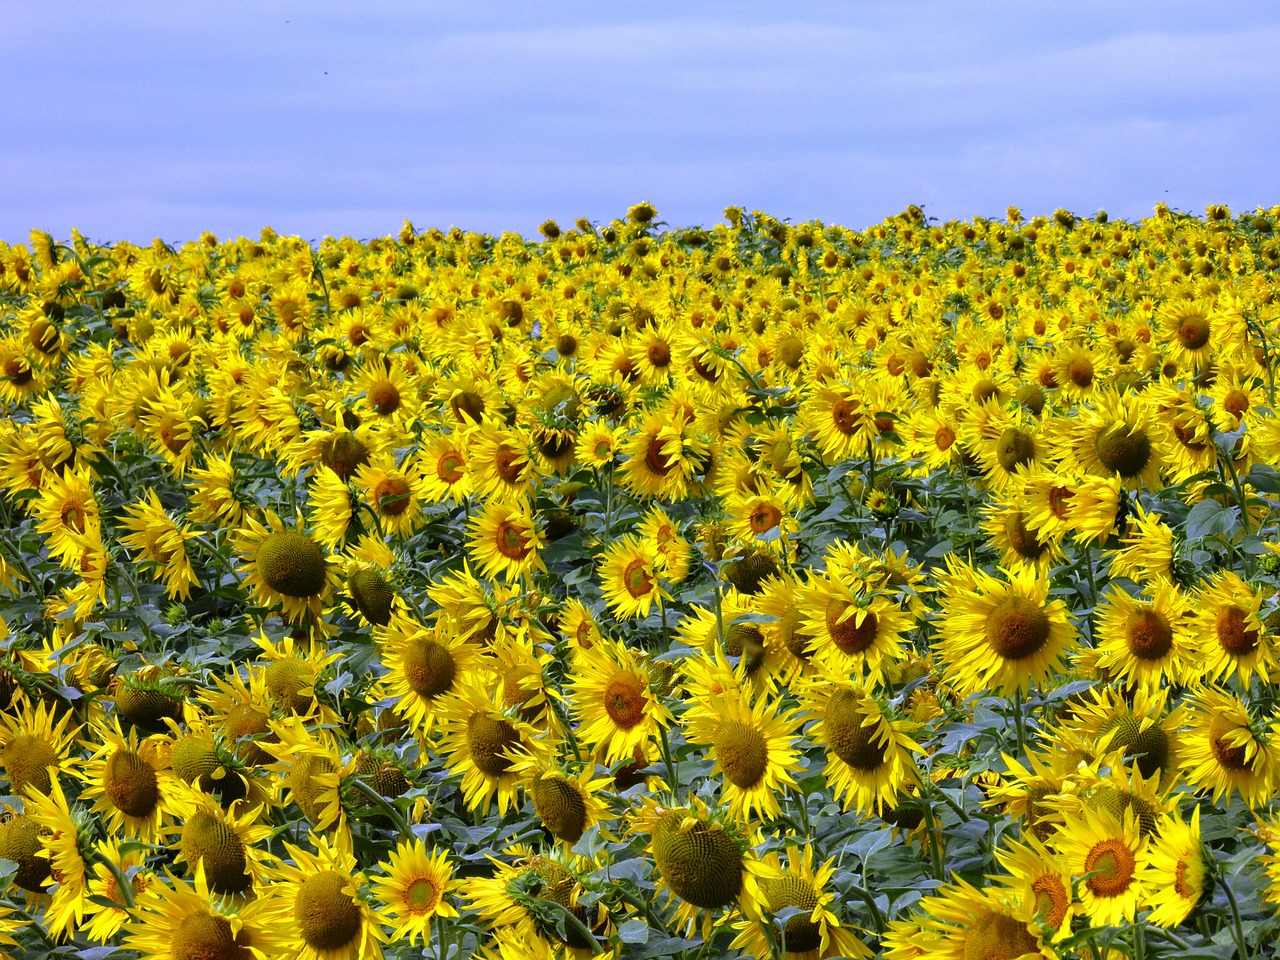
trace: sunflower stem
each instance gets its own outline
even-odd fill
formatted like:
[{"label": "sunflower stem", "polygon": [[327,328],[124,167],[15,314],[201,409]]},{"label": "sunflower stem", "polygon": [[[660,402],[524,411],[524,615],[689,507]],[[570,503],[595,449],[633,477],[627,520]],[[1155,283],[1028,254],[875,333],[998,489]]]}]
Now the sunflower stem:
[{"label": "sunflower stem", "polygon": [[933,809],[933,802],[926,796],[924,806],[924,812],[926,820],[926,828],[928,836],[931,867],[934,878],[940,882],[945,879],[944,866],[938,838],[939,828]]},{"label": "sunflower stem", "polygon": [[344,782],[349,783],[359,792],[388,815],[403,838],[407,840],[414,840],[414,835],[407,821],[400,810],[368,784],[357,776],[350,776]]},{"label": "sunflower stem", "polygon": [[1145,960],[1146,955],[1145,936],[1145,921],[1139,920],[1133,924],[1133,938],[1134,960]]},{"label": "sunflower stem", "polygon": [[57,945],[44,928],[40,920],[27,911],[19,908],[13,911],[14,915],[26,921],[27,923],[27,929],[33,930],[41,939],[52,955],[57,949]]},{"label": "sunflower stem", "polygon": [[135,904],[133,894],[133,883],[126,879],[120,865],[109,857],[103,857],[102,861],[115,880],[118,892],[122,901],[119,905],[127,911],[132,911]]},{"label": "sunflower stem", "polygon": [[1027,754],[1026,745],[1025,719],[1023,713],[1023,701],[1020,699],[1016,699],[1013,704],[1013,709],[1017,742],[1019,753],[1019,759],[1025,758]]},{"label": "sunflower stem", "polygon": [[886,925],[884,916],[874,899],[874,895],[866,889],[855,884],[849,884],[847,889],[866,903],[870,910],[876,930],[878,935],[883,936],[886,930]]},{"label": "sunflower stem", "polygon": [[1218,873],[1218,880],[1222,887],[1228,901],[1232,918],[1232,931],[1240,960],[1251,960],[1252,954],[1247,948],[1238,903],[1233,890],[1225,875]]},{"label": "sunflower stem", "polygon": [[447,960],[449,943],[447,933],[445,921],[444,917],[439,914],[435,916],[436,926],[437,954],[440,960]]},{"label": "sunflower stem", "polygon": [[674,758],[670,745],[665,726],[659,725],[661,751],[669,780],[668,787],[674,797],[678,799],[679,795],[678,766]]}]

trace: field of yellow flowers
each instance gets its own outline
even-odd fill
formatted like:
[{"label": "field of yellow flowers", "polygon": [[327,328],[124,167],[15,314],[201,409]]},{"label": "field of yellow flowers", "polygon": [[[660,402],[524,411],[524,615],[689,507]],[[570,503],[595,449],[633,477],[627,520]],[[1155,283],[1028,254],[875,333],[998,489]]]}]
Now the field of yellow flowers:
[{"label": "field of yellow flowers", "polygon": [[863,231],[730,209],[715,228],[672,229],[644,202],[610,224],[544,222],[540,240],[413,228],[370,241],[284,237],[104,245],[37,232],[0,254],[0,955],[108,960],[667,958],[1261,958],[1274,956],[1280,897],[1280,436],[1275,377],[1280,337],[1280,209],[1183,215],[1162,207],[1138,223],[1074,215],[935,223],[915,207]]}]

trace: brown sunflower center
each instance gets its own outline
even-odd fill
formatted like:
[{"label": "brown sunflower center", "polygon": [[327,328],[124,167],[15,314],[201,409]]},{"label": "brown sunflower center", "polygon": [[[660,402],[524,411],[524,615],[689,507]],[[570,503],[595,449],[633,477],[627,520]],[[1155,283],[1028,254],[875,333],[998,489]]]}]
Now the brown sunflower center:
[{"label": "brown sunflower center", "polygon": [[637,599],[652,595],[654,585],[649,563],[645,559],[637,557],[631,560],[624,569],[622,579],[625,588],[631,597]]},{"label": "brown sunflower center", "polygon": [[717,758],[726,778],[733,784],[742,789],[749,789],[760,784],[768,767],[768,748],[764,737],[754,726],[735,721],[730,721],[721,725],[714,738]]},{"label": "brown sunflower center", "polygon": [[29,786],[48,796],[51,788],[51,778],[48,767],[58,767],[59,759],[55,750],[45,737],[32,734],[18,734],[0,752],[0,762],[9,780],[12,793],[21,795],[24,787]]},{"label": "brown sunflower center", "polygon": [[403,903],[411,912],[420,914],[432,912],[440,902],[440,890],[430,877],[415,877],[405,889],[403,896]]},{"label": "brown sunflower center", "polygon": [[524,470],[527,462],[518,452],[502,446],[496,453],[494,459],[494,470],[502,482],[512,485],[518,485],[522,482]]},{"label": "brown sunflower center", "polygon": [[180,849],[190,869],[194,872],[198,863],[203,862],[205,874],[211,891],[218,894],[238,894],[248,890],[252,881],[246,870],[247,864],[245,848],[234,829],[224,821],[205,810],[199,810],[189,817],[181,832]]},{"label": "brown sunflower center", "polygon": [[948,426],[944,425],[938,428],[935,432],[934,439],[935,446],[938,451],[944,452],[950,449],[957,439],[955,431]]},{"label": "brown sunflower center", "polygon": [[675,465],[663,451],[666,441],[656,436],[649,440],[645,450],[644,461],[649,471],[654,474],[664,477],[671,472]]},{"label": "brown sunflower center", "polygon": [[1248,628],[1247,613],[1238,606],[1228,605],[1217,614],[1215,625],[1217,638],[1220,646],[1227,654],[1237,657],[1247,656],[1256,649],[1259,639],[1259,631]]},{"label": "brown sunflower center", "polygon": [[1208,319],[1200,314],[1190,314],[1183,317],[1178,325],[1177,334],[1178,339],[1183,348],[1189,350],[1197,350],[1203,347],[1208,343],[1211,333],[1211,325]]},{"label": "brown sunflower center", "polygon": [[1130,652],[1139,659],[1149,661],[1157,661],[1164,657],[1173,647],[1173,636],[1171,627],[1166,617],[1153,607],[1148,606],[1137,609],[1125,621],[1126,641]]},{"label": "brown sunflower center", "polygon": [[1075,493],[1068,488],[1055,485],[1049,492],[1048,501],[1050,510],[1057,519],[1065,520],[1068,514],[1069,504]]},{"label": "brown sunflower center", "polygon": [[[786,873],[778,878],[765,882],[762,886],[769,910],[774,913],[789,908],[797,908],[810,912],[818,905],[819,899],[812,883],[803,877]],[[816,950],[821,946],[821,927],[812,922],[807,915],[800,914],[790,918],[785,925],[786,954],[801,954]]]},{"label": "brown sunflower center", "polygon": [[833,599],[828,602],[825,614],[826,627],[833,641],[842,652],[850,655],[866,651],[873,643],[877,637],[878,620],[875,614],[869,611],[862,611],[860,620],[855,605],[847,601],[839,599]]},{"label": "brown sunflower center", "polygon": [[1034,898],[1036,913],[1040,915],[1049,928],[1056,929],[1061,926],[1071,904],[1071,894],[1057,874],[1045,873],[1032,880],[1032,891]]},{"label": "brown sunflower center", "polygon": [[465,460],[460,452],[450,451],[440,456],[436,464],[436,475],[443,482],[450,485],[457,483],[464,477]]},{"label": "brown sunflower center", "polygon": [[313,700],[312,688],[315,677],[315,669],[299,657],[285,657],[271,662],[265,673],[265,678],[267,690],[274,703],[295,713],[300,713],[306,710]]},{"label": "brown sunflower center", "polygon": [[107,761],[102,774],[104,792],[118,810],[130,817],[140,818],[150,816],[160,799],[159,785],[155,771],[147,761],[137,753],[126,748],[116,749]]},{"label": "brown sunflower center", "polygon": [[1169,762],[1169,735],[1157,724],[1151,724],[1144,727],[1141,719],[1131,716],[1118,716],[1105,721],[1098,729],[1099,740],[1110,733],[1110,747],[1122,747],[1125,760],[1136,759],[1138,769],[1145,778],[1160,770]]},{"label": "brown sunflower center", "polygon": [[828,703],[824,717],[828,741],[833,753],[851,767],[868,772],[877,770],[884,765],[888,756],[888,744],[881,741],[877,735],[880,725],[866,714],[854,693],[842,690],[833,695]]},{"label": "brown sunflower center", "polygon": [[758,536],[776,528],[782,519],[782,513],[777,507],[770,503],[763,503],[755,505],[748,518],[751,532]]},{"label": "brown sunflower center", "polygon": [[640,723],[645,718],[646,698],[646,687],[637,678],[624,674],[612,678],[606,686],[603,697],[603,701],[606,712],[615,725],[620,729],[628,730]]},{"label": "brown sunflower center", "polygon": [[841,399],[832,404],[831,415],[832,424],[838,433],[847,436],[852,436],[856,431],[858,423],[857,405],[849,400]]},{"label": "brown sunflower center", "polygon": [[520,744],[520,736],[514,725],[504,719],[496,718],[484,713],[475,713],[467,720],[467,743],[471,760],[480,772],[490,777],[500,777],[508,771],[513,762],[505,753]]},{"label": "brown sunflower center", "polygon": [[503,520],[499,525],[495,533],[494,541],[498,551],[507,559],[518,561],[525,559],[531,552],[530,542],[523,528],[510,520]]},{"label": "brown sunflower center", "polygon": [[374,486],[372,498],[382,516],[396,517],[405,513],[412,504],[412,489],[406,477],[388,476],[381,480]]},{"label": "brown sunflower center", "polygon": [[367,398],[373,410],[379,415],[388,416],[396,411],[401,405],[402,400],[400,392],[395,385],[388,380],[382,380],[371,385],[367,392]]},{"label": "brown sunflower center", "polygon": [[985,635],[988,645],[1005,660],[1019,660],[1032,656],[1041,650],[1049,640],[1051,632],[1051,623],[1045,611],[1037,604],[1020,596],[1013,595],[1004,599],[991,610],[986,620]]},{"label": "brown sunflower center", "polygon": [[1088,388],[1092,384],[1095,374],[1094,364],[1087,356],[1080,356],[1071,360],[1067,368],[1068,377],[1074,385],[1082,389]]},{"label": "brown sunflower center", "polygon": [[1135,853],[1121,839],[1105,838],[1092,846],[1085,859],[1085,874],[1092,874],[1086,882],[1094,896],[1109,898],[1123,895],[1130,887],[1133,881],[1136,863]]},{"label": "brown sunflower center", "polygon": [[1028,527],[1024,513],[1020,510],[1014,510],[1006,513],[1004,521],[1004,532],[1012,549],[1022,558],[1027,561],[1036,561],[1049,549],[1049,544],[1039,539],[1035,531]]},{"label": "brown sunflower center", "polygon": [[1224,769],[1235,771],[1242,771],[1251,769],[1251,765],[1247,759],[1247,750],[1245,746],[1228,741],[1227,736],[1234,728],[1230,727],[1221,733],[1212,733],[1210,737],[1210,747],[1217,762]]},{"label": "brown sunflower center", "polygon": [[350,894],[342,889],[350,883],[350,878],[334,870],[322,872],[303,881],[298,890],[294,905],[294,917],[301,938],[315,951],[337,951],[352,945],[362,932],[363,920],[359,906]]},{"label": "brown sunflower center", "polygon": [[811,638],[802,631],[801,626],[804,617],[795,606],[789,606],[778,621],[778,629],[784,644],[789,652],[799,659],[807,661],[808,657],[807,647]]}]

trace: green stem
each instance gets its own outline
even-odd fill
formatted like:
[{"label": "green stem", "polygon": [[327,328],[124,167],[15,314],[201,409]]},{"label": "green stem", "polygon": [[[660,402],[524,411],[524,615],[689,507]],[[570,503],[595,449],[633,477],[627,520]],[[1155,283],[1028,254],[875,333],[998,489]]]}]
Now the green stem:
[{"label": "green stem", "polygon": [[135,904],[133,894],[133,884],[125,877],[120,865],[109,857],[104,857],[102,861],[115,880],[119,895],[124,902],[118,905],[127,911],[131,911]]},{"label": "green stem", "polygon": [[414,835],[407,821],[400,810],[368,784],[355,775],[346,778],[343,782],[352,786],[375,805],[379,807],[392,821],[403,838],[407,840],[414,840]]},{"label": "green stem", "polygon": [[924,801],[924,812],[928,837],[932,872],[936,880],[941,881],[945,879],[943,860],[938,839],[938,825],[933,810],[933,803],[925,796]]},{"label": "green stem", "polygon": [[1233,890],[1225,876],[1219,875],[1218,879],[1227,897],[1232,917],[1232,930],[1240,960],[1250,960],[1252,954],[1247,950],[1239,907]]},{"label": "green stem", "polygon": [[882,936],[886,930],[886,924],[884,916],[877,904],[872,893],[864,888],[854,884],[849,884],[849,890],[865,902],[870,910],[877,933]]},{"label": "green stem", "polygon": [[678,765],[674,758],[670,745],[665,725],[659,725],[660,743],[661,751],[668,776],[668,787],[673,797],[679,797]]}]

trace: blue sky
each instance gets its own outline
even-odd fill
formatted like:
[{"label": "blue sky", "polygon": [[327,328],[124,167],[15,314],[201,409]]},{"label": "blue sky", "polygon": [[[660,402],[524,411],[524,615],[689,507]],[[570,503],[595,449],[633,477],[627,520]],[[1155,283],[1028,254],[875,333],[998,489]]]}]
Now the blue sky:
[{"label": "blue sky", "polygon": [[1011,202],[1029,213],[1106,208],[1114,216],[1141,217],[1159,201],[1198,213],[1210,202],[1246,209],[1280,203],[1280,3],[936,2],[755,3],[569,2],[456,3],[190,2],[0,0],[0,238],[17,242],[34,226],[65,238],[73,224],[96,240],[255,235],[264,224],[306,237],[392,235],[407,216],[417,226],[532,233],[544,218],[608,220],[649,199],[673,226],[715,222],[728,203],[765,210],[776,217],[866,226],[915,202],[942,219],[1001,215]]}]

